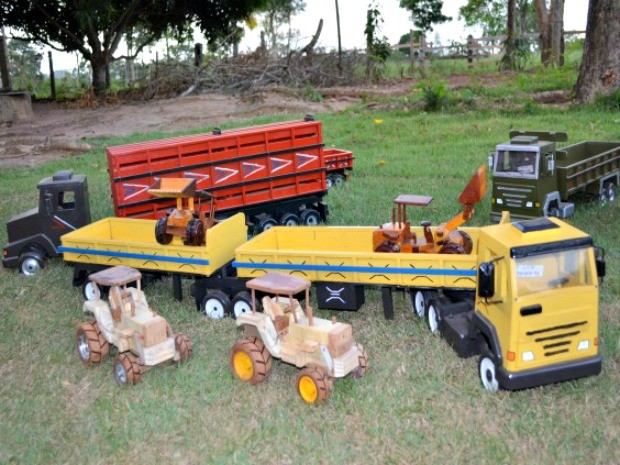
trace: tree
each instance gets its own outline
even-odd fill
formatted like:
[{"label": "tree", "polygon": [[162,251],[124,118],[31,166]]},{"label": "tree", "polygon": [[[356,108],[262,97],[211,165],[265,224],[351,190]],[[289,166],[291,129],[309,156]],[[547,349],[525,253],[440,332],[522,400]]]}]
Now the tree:
[{"label": "tree", "polygon": [[9,64],[10,73],[16,82],[16,87],[31,90],[35,89],[38,84],[42,79],[41,66],[43,55],[31,45],[27,42],[14,39],[8,43]]},{"label": "tree", "polygon": [[21,34],[19,38],[50,46],[54,49],[67,52],[78,51],[91,66],[93,86],[96,94],[102,96],[108,87],[106,73],[111,62],[122,57],[114,56],[125,33],[133,27],[140,27],[146,32],[141,43],[134,44],[134,57],[146,46],[161,38],[166,31],[173,30],[179,34],[186,32],[194,21],[200,27],[209,43],[216,43],[232,34],[238,21],[245,18],[253,11],[264,4],[266,0],[179,0],[173,1],[139,0],[0,0],[0,24],[16,29]]},{"label": "tree", "polygon": [[550,0],[549,6],[547,6],[547,0],[534,0],[540,34],[541,50],[541,61],[544,66],[553,65],[561,65],[562,55],[563,21],[564,5],[564,0]]},{"label": "tree", "polygon": [[579,76],[576,85],[576,92],[579,99],[585,102],[593,100],[597,95],[609,95],[615,92],[620,92],[620,47],[620,3],[616,0],[590,0],[588,12],[584,50]]},{"label": "tree", "polygon": [[424,32],[432,30],[433,24],[437,24],[453,20],[452,18],[442,14],[443,0],[400,0],[400,6],[410,11],[414,25]]},{"label": "tree", "polygon": [[532,0],[468,0],[466,4],[459,9],[459,18],[464,20],[466,25],[470,27],[475,26],[482,27],[484,35],[493,36],[502,35],[506,33],[507,25],[508,3],[514,1],[515,7],[516,26],[515,35],[521,35],[537,31],[537,21],[533,6]]},{"label": "tree", "polygon": [[261,10],[266,14],[263,22],[263,26],[268,39],[271,45],[271,49],[272,53],[277,54],[277,47],[280,27],[284,24],[288,24],[286,53],[290,52],[290,44],[292,35],[291,22],[292,16],[304,10],[305,6],[304,0],[266,0],[265,6]]}]

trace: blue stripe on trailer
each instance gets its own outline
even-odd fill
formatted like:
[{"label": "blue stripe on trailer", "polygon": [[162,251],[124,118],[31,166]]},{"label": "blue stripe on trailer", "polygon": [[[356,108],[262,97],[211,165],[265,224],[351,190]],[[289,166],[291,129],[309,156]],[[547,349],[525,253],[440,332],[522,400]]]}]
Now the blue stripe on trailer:
[{"label": "blue stripe on trailer", "polygon": [[108,251],[92,249],[84,249],[61,246],[57,249],[61,252],[73,253],[87,255],[93,255],[110,257],[121,258],[136,259],[149,260],[174,263],[197,265],[209,265],[211,261],[203,259],[197,259],[177,257],[132,253]]},{"label": "blue stripe on trailer", "polygon": [[257,263],[238,262],[236,260],[232,262],[233,267],[240,268],[274,269],[291,270],[323,271],[324,272],[358,272],[363,273],[388,274],[428,275],[461,276],[476,277],[476,270],[441,269],[421,268],[383,268],[354,266],[291,264]]}]

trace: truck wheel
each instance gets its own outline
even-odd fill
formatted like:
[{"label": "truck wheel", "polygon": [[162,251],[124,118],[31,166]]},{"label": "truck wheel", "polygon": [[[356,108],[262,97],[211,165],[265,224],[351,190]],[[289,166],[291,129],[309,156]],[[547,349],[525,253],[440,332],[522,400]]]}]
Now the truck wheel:
[{"label": "truck wheel", "polygon": [[219,290],[214,290],[207,293],[202,303],[201,308],[204,315],[212,319],[222,319],[231,312],[231,303],[229,297],[223,292]]},{"label": "truck wheel", "polygon": [[353,372],[353,378],[358,379],[365,375],[368,365],[368,357],[366,351],[362,345],[357,342],[355,345],[358,351],[358,366]]},{"label": "truck wheel", "polygon": [[483,386],[488,392],[495,393],[499,390],[499,383],[497,379],[496,372],[496,365],[492,358],[489,354],[489,352],[485,350],[480,357],[478,366],[479,370],[479,375],[481,382]]},{"label": "truck wheel", "polygon": [[197,219],[193,219],[189,221],[186,230],[186,240],[185,244],[190,245],[199,246],[204,244],[205,234],[204,226],[201,220]]},{"label": "truck wheel", "polygon": [[172,240],[173,236],[170,234],[166,233],[167,229],[167,218],[158,218],[155,228],[155,237],[157,242],[163,245],[169,244]]},{"label": "truck wheel", "polygon": [[613,202],[615,200],[616,192],[616,188],[614,184],[613,183],[609,183],[607,186],[607,200],[608,198],[609,202]]},{"label": "truck wheel", "polygon": [[32,252],[27,252],[21,255],[19,261],[19,268],[20,272],[26,276],[32,276],[38,273],[45,265],[44,256],[40,253],[30,251]]},{"label": "truck wheel", "polygon": [[258,226],[258,231],[259,233],[267,230],[277,225],[276,221],[273,217],[269,215],[259,221]]},{"label": "truck wheel", "polygon": [[426,316],[427,324],[429,329],[432,334],[439,334],[440,317],[438,311],[439,313],[439,308],[436,301],[431,301],[428,305],[426,312]]},{"label": "truck wheel", "polygon": [[176,333],[174,337],[175,344],[175,348],[179,356],[179,360],[178,361],[180,364],[188,361],[192,354],[192,345],[189,338],[186,334],[182,333]]},{"label": "truck wheel", "polygon": [[320,214],[316,210],[312,209],[306,209],[302,211],[300,219],[302,224],[308,226],[317,226],[321,220]]},{"label": "truck wheel", "polygon": [[331,392],[331,384],[327,375],[324,371],[316,367],[305,367],[299,373],[297,379],[297,389],[300,396],[304,402],[314,405],[318,405],[327,400]]},{"label": "truck wheel", "polygon": [[109,350],[109,345],[100,330],[97,322],[87,322],[79,325],[76,332],[76,343],[77,353],[84,364],[89,365],[96,363],[100,363],[103,358],[107,357]]},{"label": "truck wheel", "polygon": [[[82,284],[82,289],[83,297],[88,301],[95,300],[96,298],[95,284],[88,279]],[[107,295],[106,289],[102,286],[99,286],[100,299],[105,299]]]},{"label": "truck wheel", "polygon": [[286,213],[281,217],[280,221],[280,225],[287,226],[299,226],[300,222],[299,218],[296,214],[292,213]]},{"label": "truck wheel", "polygon": [[416,314],[419,318],[425,318],[426,303],[428,302],[430,295],[427,291],[417,290],[414,295],[413,300],[413,304],[414,310]]},{"label": "truck wheel", "polygon": [[272,363],[271,356],[260,339],[251,340],[245,340],[238,343],[233,346],[230,351],[229,360],[232,372],[240,380],[255,385],[265,380],[269,374]]},{"label": "truck wheel", "polygon": [[337,188],[341,188],[344,186],[345,182],[346,179],[344,175],[340,174],[335,174],[333,179],[334,179],[333,183]]},{"label": "truck wheel", "polygon": [[116,382],[120,387],[131,386],[139,383],[141,380],[142,367],[137,356],[129,352],[125,352],[116,356],[113,363],[113,372]]},{"label": "truck wheel", "polygon": [[327,189],[330,189],[334,184],[334,179],[332,175],[331,174],[326,176],[326,183]]},{"label": "truck wheel", "polygon": [[[250,293],[246,291],[242,291],[235,295],[232,301],[232,315],[233,319],[237,319],[239,316],[247,314],[252,313],[252,299]],[[256,311],[258,312],[262,311],[259,301],[256,301]]]}]

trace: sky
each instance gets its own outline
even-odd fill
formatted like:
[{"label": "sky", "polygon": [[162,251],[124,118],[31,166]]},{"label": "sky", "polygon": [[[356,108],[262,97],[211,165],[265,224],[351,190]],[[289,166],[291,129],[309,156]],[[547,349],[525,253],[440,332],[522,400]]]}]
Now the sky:
[{"label": "sky", "polygon": [[[306,10],[292,19],[293,28],[299,31],[299,47],[307,44],[316,30],[320,19],[325,20],[318,45],[330,49],[337,47],[337,30],[334,0],[306,0]],[[366,19],[366,11],[370,0],[339,0],[342,46],[346,50],[355,48],[362,49],[366,46],[363,32]],[[401,36],[414,27],[407,11],[399,7],[400,0],[377,0],[377,4],[384,20],[380,34],[388,38],[389,43],[396,44]],[[443,45],[453,41],[464,41],[468,34],[480,37],[480,30],[465,28],[463,22],[458,20],[458,10],[467,0],[444,0],[443,14],[453,17],[453,22],[436,25],[433,31],[428,34],[428,40],[434,42],[437,34]],[[565,0],[564,29],[584,31],[586,26],[588,0]],[[75,68],[77,61],[76,54],[71,55],[53,51],[54,66],[56,70]],[[246,36],[240,46],[241,52],[255,50],[261,40],[258,26],[254,31],[246,30]],[[45,59],[42,68],[43,72],[48,72],[47,62]],[[146,56],[143,61],[148,61],[154,58],[154,50],[150,56]],[[201,41],[200,35],[196,35],[196,40]]]}]

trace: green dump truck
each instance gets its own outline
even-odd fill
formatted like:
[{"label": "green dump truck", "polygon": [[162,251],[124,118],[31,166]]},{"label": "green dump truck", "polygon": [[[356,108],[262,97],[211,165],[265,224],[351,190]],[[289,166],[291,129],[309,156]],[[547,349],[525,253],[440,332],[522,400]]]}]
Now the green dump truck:
[{"label": "green dump truck", "polygon": [[599,197],[602,202],[614,201],[620,180],[620,142],[595,142],[587,141],[558,149],[555,144],[568,140],[567,133],[561,132],[510,131],[510,141],[497,146],[495,153],[489,157],[489,165],[493,172],[492,211],[491,218],[496,222],[500,220],[502,211],[509,210],[513,219],[520,219],[547,216],[566,218],[574,213],[574,204],[568,201],[577,192],[585,192]]}]

